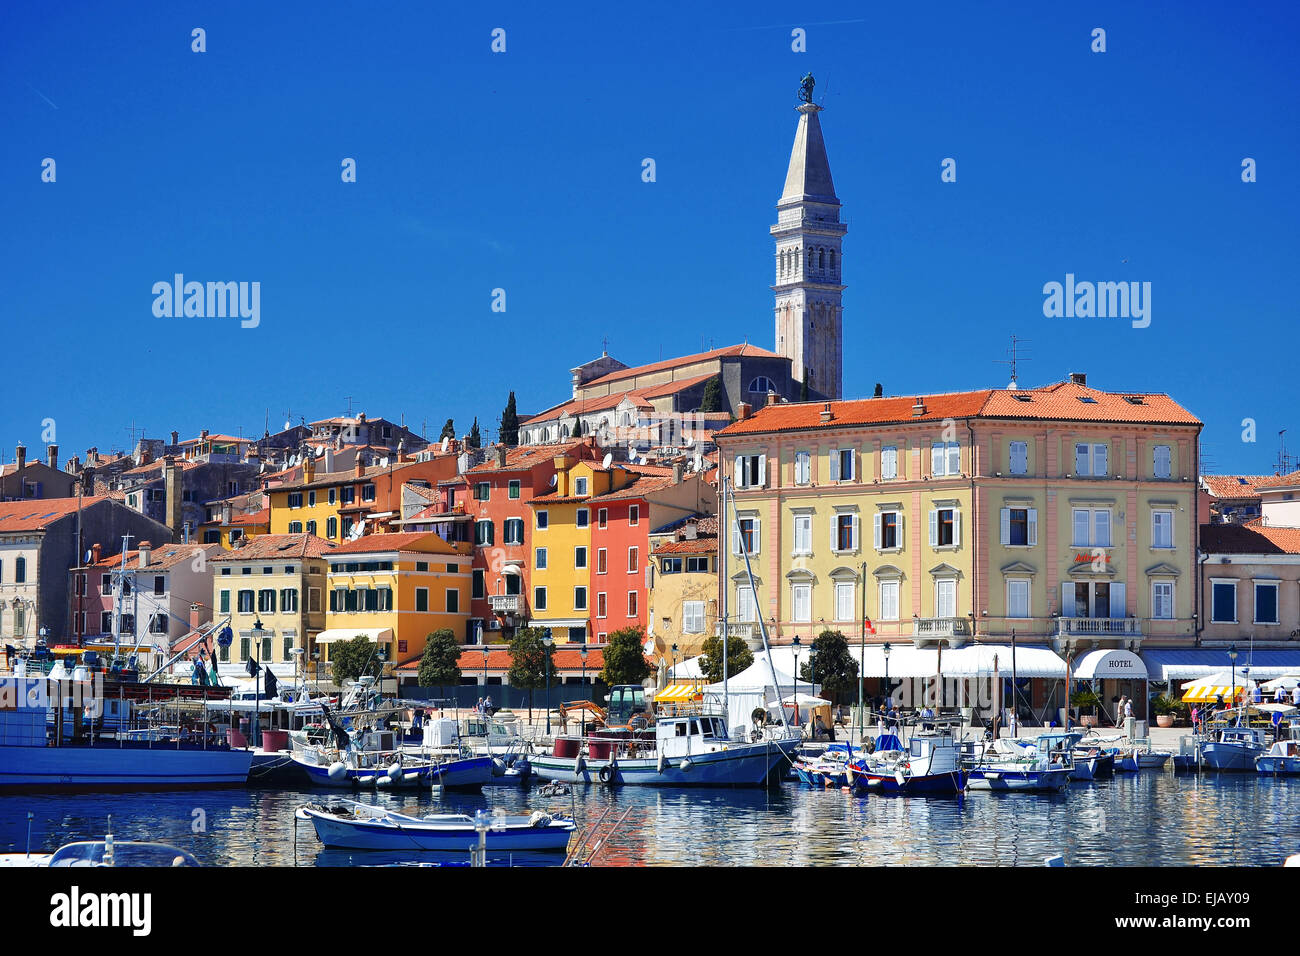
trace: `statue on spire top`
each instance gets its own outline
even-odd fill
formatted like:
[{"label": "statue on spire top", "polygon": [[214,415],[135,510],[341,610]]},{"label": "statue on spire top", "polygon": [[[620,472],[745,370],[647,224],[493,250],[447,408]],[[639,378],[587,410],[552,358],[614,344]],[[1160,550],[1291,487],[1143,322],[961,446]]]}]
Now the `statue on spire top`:
[{"label": "statue on spire top", "polygon": [[811,104],[815,82],[813,75],[809,73],[802,77],[799,96],[801,102]]}]

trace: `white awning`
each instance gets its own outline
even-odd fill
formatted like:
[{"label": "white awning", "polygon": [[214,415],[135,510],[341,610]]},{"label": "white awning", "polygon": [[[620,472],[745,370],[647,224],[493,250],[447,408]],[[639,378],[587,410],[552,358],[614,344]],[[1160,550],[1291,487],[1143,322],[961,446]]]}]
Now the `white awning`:
[{"label": "white awning", "polygon": [[[1000,677],[1011,677],[1013,668],[1013,647],[1006,644],[969,644],[957,649],[944,649],[942,657],[942,672],[944,676],[965,678],[991,676],[994,672],[994,659]],[[1048,647],[1040,645],[1025,645],[1017,644],[1014,649],[1015,675],[1019,678],[1064,679],[1066,674],[1065,661]]]},{"label": "white awning", "polygon": [[316,644],[327,644],[335,642],[352,640],[363,635],[375,643],[393,640],[393,630],[389,628],[378,629],[372,628],[348,628],[346,629],[328,629],[319,633],[315,638]]},{"label": "white awning", "polygon": [[[1187,648],[1183,649],[1159,649],[1143,650],[1140,655],[1146,664],[1151,681],[1186,681],[1235,670],[1226,648]],[[1258,649],[1252,653],[1247,646],[1238,645],[1235,669],[1238,678],[1244,676],[1252,680],[1266,680],[1300,672],[1300,649]]]},{"label": "white awning", "polygon": [[[910,644],[891,643],[887,663],[882,645],[867,645],[864,655],[860,646],[850,646],[850,653],[860,660],[861,672],[864,677],[885,677],[887,672],[890,679],[901,678],[930,677],[936,675],[938,666],[937,650],[930,648],[919,649]],[[944,651],[944,665],[948,662],[949,651]]]},{"label": "white awning", "polygon": [[1123,649],[1097,649],[1086,652],[1074,662],[1073,677],[1081,680],[1104,679],[1132,679],[1147,680],[1148,671],[1145,663],[1138,655]]},{"label": "white awning", "polygon": [[702,677],[703,673],[698,662],[700,657],[696,656],[679,662],[674,666],[670,666],[668,670],[669,677],[673,679],[692,679]]}]

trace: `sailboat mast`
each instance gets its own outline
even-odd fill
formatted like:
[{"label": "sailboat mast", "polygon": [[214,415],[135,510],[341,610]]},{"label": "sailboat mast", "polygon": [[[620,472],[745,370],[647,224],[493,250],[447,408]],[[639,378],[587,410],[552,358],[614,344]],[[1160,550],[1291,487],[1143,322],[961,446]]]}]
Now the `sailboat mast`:
[{"label": "sailboat mast", "polygon": [[726,533],[727,497],[727,480],[724,476],[721,481],[721,507],[723,519],[720,526],[721,572],[720,620],[722,625],[723,655],[724,712],[729,716],[729,665],[728,640],[729,636],[728,605],[727,552],[726,539],[730,536]]}]

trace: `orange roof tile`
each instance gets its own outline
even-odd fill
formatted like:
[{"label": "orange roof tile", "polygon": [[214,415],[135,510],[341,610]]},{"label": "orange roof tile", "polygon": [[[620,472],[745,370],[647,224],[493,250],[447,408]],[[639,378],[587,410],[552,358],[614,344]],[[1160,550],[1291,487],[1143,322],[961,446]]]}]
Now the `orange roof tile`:
[{"label": "orange roof tile", "polygon": [[365,535],[353,541],[349,541],[339,545],[332,553],[333,555],[411,550],[417,550],[413,546],[417,544],[432,545],[435,550],[424,553],[447,554],[458,554],[453,546],[431,532],[403,532],[396,533]]},{"label": "orange roof tile", "polygon": [[38,499],[0,503],[0,533],[40,530],[52,523],[77,512],[79,506],[84,509],[100,501],[107,500],[104,496],[95,497],[54,499]]},{"label": "orange roof tile", "polygon": [[1202,525],[1200,531],[1200,550],[1207,554],[1300,554],[1300,528],[1275,527],[1265,526],[1258,519],[1244,524],[1216,524]]},{"label": "orange roof tile", "polygon": [[[1200,421],[1166,395],[1161,393],[1106,392],[1068,381],[1033,389],[992,391],[982,411],[982,417],[1076,420],[1144,424],[1201,425]],[[1016,396],[1030,396],[1026,402]]]},{"label": "orange roof tile", "polygon": [[1246,498],[1258,498],[1258,492],[1255,486],[1260,482],[1273,476],[1227,475],[1202,475],[1201,478],[1206,490],[1212,497],[1237,499]]},{"label": "orange roof tile", "polygon": [[[890,423],[941,421],[946,418],[964,418],[977,416],[989,396],[990,390],[921,396],[925,406],[924,414],[913,416],[913,409],[916,399],[915,395],[829,402],[801,403],[783,403],[764,406],[749,418],[738,421],[717,432],[717,436],[729,436],[809,429],[843,427]],[[829,422],[821,422],[822,413],[828,403],[833,416]]]},{"label": "orange roof tile", "polygon": [[580,439],[566,444],[539,446],[521,446],[507,449],[505,467],[497,465],[494,457],[467,470],[466,474],[482,474],[500,471],[519,471],[528,470],[543,462],[553,458],[571,453],[583,444]]},{"label": "orange roof tile", "polygon": [[653,549],[652,553],[656,556],[662,555],[685,554],[711,554],[717,551],[718,545],[717,536],[698,537],[692,540],[672,541],[666,542]]},{"label": "orange roof tile", "polygon": [[714,359],[739,356],[774,358],[784,358],[782,356],[753,345],[741,344],[629,368],[609,373],[584,384],[583,388],[610,383],[623,379],[698,363]]},{"label": "orange roof tile", "polygon": [[220,562],[240,562],[254,560],[315,557],[320,557],[333,552],[336,547],[334,543],[307,533],[294,534],[271,534],[241,539],[245,542],[241,547],[225,551],[209,560]]},{"label": "orange roof tile", "polygon": [[1276,475],[1263,478],[1256,482],[1256,489],[1265,489],[1300,486],[1300,470],[1283,475]]},{"label": "orange roof tile", "polygon": [[[151,549],[147,570],[164,570],[193,559],[200,550],[210,559],[225,552],[219,544],[199,544],[191,542],[187,544],[177,544],[167,543]],[[80,566],[76,570],[93,569],[111,569],[120,568],[122,564],[122,554],[102,557],[100,561]],[[140,570],[139,557],[139,549],[133,549],[126,552],[126,565],[128,570]]]}]

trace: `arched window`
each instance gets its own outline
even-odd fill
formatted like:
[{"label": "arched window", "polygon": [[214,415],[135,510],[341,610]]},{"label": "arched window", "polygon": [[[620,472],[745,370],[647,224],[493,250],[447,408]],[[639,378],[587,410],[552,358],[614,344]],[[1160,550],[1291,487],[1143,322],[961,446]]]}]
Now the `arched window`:
[{"label": "arched window", "polygon": [[619,425],[622,427],[629,427],[631,424],[631,418],[629,412],[624,412],[620,414]]},{"label": "arched window", "polygon": [[583,420],[581,423],[581,431],[582,435],[588,435],[590,431],[590,426],[588,420]]},{"label": "arched window", "polygon": [[818,268],[822,270],[825,266],[825,252],[824,248],[818,250]]},{"label": "arched window", "polygon": [[26,557],[18,556],[15,562],[15,583],[24,583],[26,575]]},{"label": "arched window", "polygon": [[834,274],[836,266],[835,259],[835,250],[831,249],[829,253],[829,263],[830,271]]},{"label": "arched window", "polygon": [[567,425],[562,425],[560,428],[560,438],[564,439],[568,438],[570,433]]},{"label": "arched window", "polygon": [[767,376],[757,376],[749,384],[748,391],[753,394],[765,395],[771,391],[777,391],[774,384]]},{"label": "arched window", "polygon": [[810,247],[807,251],[807,268],[810,272],[812,270],[814,261],[814,250]]}]

